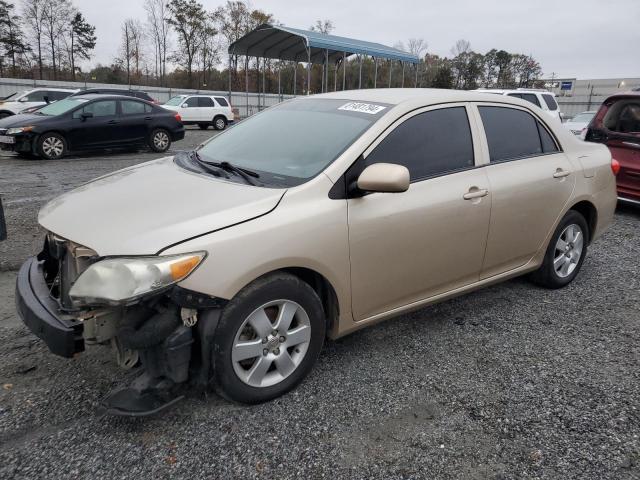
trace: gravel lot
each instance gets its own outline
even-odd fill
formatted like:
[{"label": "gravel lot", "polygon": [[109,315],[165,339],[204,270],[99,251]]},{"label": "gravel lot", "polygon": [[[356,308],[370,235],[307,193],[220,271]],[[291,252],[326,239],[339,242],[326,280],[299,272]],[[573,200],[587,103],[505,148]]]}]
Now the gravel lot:
[{"label": "gravel lot", "polygon": [[[194,395],[161,416],[144,419],[101,418],[96,414],[99,398],[125,380],[106,349],[94,348],[72,361],[56,357],[19,322],[14,309],[15,266],[40,247],[41,233],[35,223],[38,208],[49,198],[108,171],[157,157],[149,153],[131,153],[41,162],[0,157],[0,187],[6,206],[10,239],[0,244],[0,415],[0,478],[307,478],[630,479],[640,479],[640,209],[619,208],[613,227],[591,247],[578,280],[563,290],[547,292],[520,278],[407,315],[326,344],[316,369],[299,388],[278,400],[252,407],[232,404],[214,396]],[[188,149],[214,133],[190,131],[186,140],[175,145],[175,149]]]}]

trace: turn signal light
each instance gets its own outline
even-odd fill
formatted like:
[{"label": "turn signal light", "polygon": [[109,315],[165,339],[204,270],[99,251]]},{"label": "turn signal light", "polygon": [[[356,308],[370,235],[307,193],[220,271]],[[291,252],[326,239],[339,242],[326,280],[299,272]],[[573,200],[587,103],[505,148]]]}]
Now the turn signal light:
[{"label": "turn signal light", "polygon": [[177,121],[180,122],[181,122],[181,117],[179,113],[176,113],[174,116]]},{"label": "turn signal light", "polygon": [[620,170],[620,164],[617,160],[612,158],[611,163],[611,169],[614,175],[614,176],[618,174]]}]

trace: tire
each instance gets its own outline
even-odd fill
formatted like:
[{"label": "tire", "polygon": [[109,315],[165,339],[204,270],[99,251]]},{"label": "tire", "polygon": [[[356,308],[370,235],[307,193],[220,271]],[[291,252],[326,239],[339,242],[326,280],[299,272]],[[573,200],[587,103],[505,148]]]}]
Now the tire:
[{"label": "tire", "polygon": [[577,211],[569,210],[558,225],[549,243],[542,265],[534,272],[530,276],[531,281],[540,286],[552,289],[562,288],[572,282],[578,273],[586,256],[590,235],[589,229],[585,218]]},{"label": "tire", "polygon": [[170,148],[171,144],[171,137],[168,131],[162,128],[157,128],[152,131],[149,138],[148,144],[152,151],[159,153],[166,152]]},{"label": "tire", "polygon": [[37,142],[37,152],[40,157],[49,160],[61,159],[67,152],[67,142],[63,136],[54,132],[47,132],[40,136]]},{"label": "tire", "polygon": [[[260,403],[282,395],[299,384],[312,368],[318,357],[325,339],[326,323],[322,304],[317,294],[307,283],[292,275],[285,273],[276,273],[258,279],[243,289],[225,306],[215,333],[212,351],[213,379],[216,391],[222,396],[233,401],[250,404]],[[278,328],[280,314],[290,319],[289,326]]]},{"label": "tire", "polygon": [[225,117],[221,116],[216,116],[213,120],[213,124],[215,129],[218,130],[223,130],[225,129],[227,125],[227,121]]},{"label": "tire", "polygon": [[201,130],[207,130],[209,126],[209,124],[203,123],[199,123],[198,126]]}]

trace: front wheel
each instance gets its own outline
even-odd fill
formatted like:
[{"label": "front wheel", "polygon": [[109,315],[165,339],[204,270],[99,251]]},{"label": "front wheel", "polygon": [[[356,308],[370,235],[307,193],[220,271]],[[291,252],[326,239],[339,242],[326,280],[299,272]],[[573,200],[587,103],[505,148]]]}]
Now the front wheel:
[{"label": "front wheel", "polygon": [[65,139],[62,135],[52,132],[41,135],[37,144],[37,149],[39,156],[49,160],[53,160],[61,158],[66,154],[67,148],[67,144]]},{"label": "front wheel", "polygon": [[162,153],[167,151],[170,147],[171,143],[171,139],[168,131],[161,129],[156,129],[151,132],[149,143],[150,148],[155,152]]},{"label": "front wheel", "polygon": [[587,247],[590,233],[586,221],[582,215],[576,211],[570,210],[563,218],[556,229],[551,239],[542,264],[530,277],[533,282],[544,287],[554,289],[563,287],[570,283],[577,275],[587,254]]},{"label": "front wheel", "polygon": [[309,285],[293,275],[282,273],[277,273],[259,279],[246,287],[228,303],[222,314],[215,335],[212,357],[215,387],[221,395],[230,400],[246,403],[258,403],[278,397],[296,386],[309,372],[317,359],[324,341],[326,325],[322,304],[317,294]]}]

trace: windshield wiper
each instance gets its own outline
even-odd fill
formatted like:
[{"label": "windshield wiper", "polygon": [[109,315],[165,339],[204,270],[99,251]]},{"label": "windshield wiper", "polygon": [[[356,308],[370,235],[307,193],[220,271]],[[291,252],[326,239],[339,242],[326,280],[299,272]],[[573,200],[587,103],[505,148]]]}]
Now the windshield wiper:
[{"label": "windshield wiper", "polygon": [[[217,177],[230,178],[223,169],[218,166],[212,165],[208,162],[204,161],[200,156],[197,151],[193,150],[188,152],[189,157],[196,161],[197,164],[204,170],[209,173]],[[210,168],[214,166],[216,168]]]}]

